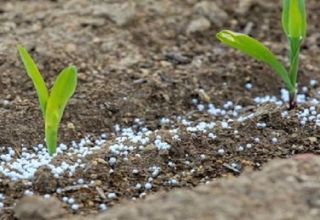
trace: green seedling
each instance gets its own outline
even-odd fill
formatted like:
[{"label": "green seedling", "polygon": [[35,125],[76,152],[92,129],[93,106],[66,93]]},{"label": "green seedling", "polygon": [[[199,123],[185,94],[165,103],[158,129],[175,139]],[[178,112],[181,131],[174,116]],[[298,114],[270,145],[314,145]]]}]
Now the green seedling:
[{"label": "green seedling", "polygon": [[305,0],[283,0],[282,23],[283,29],[288,39],[290,53],[290,66],[287,70],[284,66],[268,48],[258,41],[244,34],[233,32],[229,30],[224,30],[218,33],[216,36],[221,42],[246,54],[270,66],[281,78],[285,84],[290,94],[289,106],[290,110],[296,107],[297,81],[300,48],[303,41],[306,36],[307,22],[305,4]]},{"label": "green seedling", "polygon": [[77,70],[75,66],[70,66],[64,69],[58,76],[49,94],[48,88],[46,86],[43,78],[34,61],[25,48],[18,46],[18,50],[28,75],[32,80],[38,96],[40,106],[43,116],[45,124],[45,138],[48,150],[48,151],[51,156],[56,153],[57,138],[58,134],[58,129],[66,106],[69,100],[74,93],[76,88],[77,82]]}]

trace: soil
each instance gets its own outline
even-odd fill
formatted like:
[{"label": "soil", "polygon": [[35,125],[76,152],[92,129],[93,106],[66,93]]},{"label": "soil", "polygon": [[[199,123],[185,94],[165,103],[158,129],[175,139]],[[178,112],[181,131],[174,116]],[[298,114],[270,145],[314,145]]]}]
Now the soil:
[{"label": "soil", "polygon": [[[77,91],[66,109],[60,130],[60,142],[69,143],[88,136],[93,140],[105,132],[108,136],[107,141],[99,151],[85,158],[85,167],[79,168],[74,176],[65,175],[61,178],[55,179],[47,167],[41,167],[32,180],[21,180],[14,182],[1,173],[0,192],[5,195],[4,208],[0,210],[1,219],[14,219],[14,208],[17,201],[22,198],[26,190],[31,190],[37,195],[48,195],[61,201],[64,197],[75,198],[80,209],[75,210],[64,204],[65,211],[81,216],[98,213],[100,204],[104,204],[109,208],[126,200],[138,200],[160,191],[169,191],[175,188],[192,188],[202,183],[231,175],[239,175],[245,166],[259,170],[265,163],[274,158],[289,158],[298,153],[319,153],[320,127],[311,122],[302,127],[297,114],[312,104],[308,103],[301,104],[297,109],[288,112],[288,118],[284,119],[282,114],[288,107],[271,104],[256,105],[254,98],[267,95],[280,97],[281,82],[268,67],[220,44],[214,37],[218,30],[226,28],[247,33],[264,42],[282,61],[287,62],[287,41],[282,31],[280,21],[281,3],[275,0],[265,2],[230,0],[227,5],[223,0],[213,1],[219,12],[211,16],[199,8],[200,1],[192,0],[181,1],[161,0],[112,1],[96,0],[45,0],[41,1],[3,0],[0,6],[0,136],[1,152],[5,152],[7,147],[13,147],[18,157],[22,152],[22,144],[32,152],[32,146],[43,142],[43,123],[34,88],[17,55],[16,44],[21,43],[30,51],[50,86],[58,73],[69,64],[77,65],[79,72],[79,81]],[[300,89],[307,97],[319,99],[318,86],[310,86],[310,79],[319,81],[320,39],[317,14],[320,4],[317,0],[308,0],[308,37],[305,41],[301,53],[301,67],[299,78],[301,88],[308,87],[308,91]],[[151,139],[156,140],[158,134],[172,147],[166,150],[159,150],[151,143],[142,151],[136,145],[127,157],[118,157],[110,150],[110,146],[118,141],[119,131],[116,125],[122,128],[129,127],[136,131],[146,128],[153,132]],[[242,106],[241,115],[254,115],[244,122],[228,121],[229,128],[225,130],[221,123],[225,117],[211,115],[205,111],[198,111],[195,101],[206,106],[211,103],[221,107],[229,101]],[[190,132],[179,116],[193,122],[217,122],[217,126],[205,132]],[[75,184],[80,178],[96,184],[83,187]],[[135,185],[152,182],[152,189],[136,189]],[[170,133],[173,128],[179,129],[179,140],[172,139]],[[75,159],[60,155],[53,162],[72,161]],[[162,123],[163,118],[169,118],[175,125]],[[240,151],[238,146],[247,146],[248,143],[255,146]],[[257,123],[266,123],[266,129],[257,129]],[[152,167],[160,168],[161,172],[153,176]],[[118,160],[114,166],[109,163],[111,156]],[[208,132],[214,133],[217,138],[208,138]],[[249,82],[253,85],[252,89],[245,88]],[[223,154],[218,153],[221,148],[225,149]],[[115,192],[116,197],[108,196]],[[57,194],[57,188],[63,190]]]},{"label": "soil", "polygon": [[246,172],[240,177],[236,179],[232,178],[221,179],[211,184],[199,186],[192,190],[181,189],[173,191],[169,193],[163,193],[152,196],[145,201],[120,205],[105,214],[101,214],[98,218],[91,217],[91,219],[105,220],[112,219],[153,220],[162,219],[166,220],[173,219],[186,219],[190,220],[201,219],[215,219],[219,220],[226,219],[230,220],[245,219],[255,220],[280,219],[309,219],[307,220],[319,219],[320,215],[319,204],[319,158],[312,157],[308,156],[306,160],[280,160],[273,161],[269,164],[259,173]]}]

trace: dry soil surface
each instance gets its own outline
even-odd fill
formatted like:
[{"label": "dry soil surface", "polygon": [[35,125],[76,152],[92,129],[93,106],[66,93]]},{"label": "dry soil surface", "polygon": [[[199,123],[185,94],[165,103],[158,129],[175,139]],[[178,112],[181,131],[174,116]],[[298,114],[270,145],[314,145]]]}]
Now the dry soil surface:
[{"label": "dry soil surface", "polygon": [[[50,201],[42,198],[34,197],[26,198],[19,202],[15,210],[15,214],[19,220],[33,220],[38,219],[49,220],[130,220],[207,220],[211,219],[218,220],[237,220],[241,219],[252,220],[267,220],[271,219],[276,220],[315,220],[320,218],[320,157],[309,155],[299,155],[295,159],[277,160],[271,162],[260,172],[247,171],[240,177],[231,177],[214,181],[208,184],[199,186],[191,190],[182,189],[173,191],[168,193],[158,193],[148,198],[144,201],[132,202],[128,202],[118,205],[106,213],[96,216],[89,216],[85,218],[77,217],[60,217],[64,213],[58,201]],[[38,208],[33,205],[38,203]]]}]

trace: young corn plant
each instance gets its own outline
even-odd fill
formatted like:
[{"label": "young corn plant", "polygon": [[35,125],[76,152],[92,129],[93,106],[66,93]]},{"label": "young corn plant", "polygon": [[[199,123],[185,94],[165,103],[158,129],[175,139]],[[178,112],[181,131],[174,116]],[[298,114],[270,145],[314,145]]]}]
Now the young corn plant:
[{"label": "young corn plant", "polygon": [[289,101],[289,108],[292,109],[296,107],[297,81],[300,48],[303,41],[306,36],[307,22],[305,4],[305,0],[283,0],[282,23],[283,29],[288,39],[289,45],[290,65],[288,71],[279,61],[273,53],[268,48],[258,41],[244,34],[233,32],[229,30],[223,30],[216,35],[216,36],[221,42],[246,54],[268,65],[280,76],[289,92],[290,96]]},{"label": "young corn plant", "polygon": [[28,75],[32,80],[38,96],[40,106],[43,116],[45,124],[45,138],[48,151],[51,156],[56,153],[57,138],[58,134],[58,129],[66,106],[69,100],[74,93],[76,88],[77,82],[77,70],[75,66],[70,66],[64,69],[58,76],[50,92],[50,94],[46,86],[43,78],[34,61],[25,48],[18,46],[19,53]]}]

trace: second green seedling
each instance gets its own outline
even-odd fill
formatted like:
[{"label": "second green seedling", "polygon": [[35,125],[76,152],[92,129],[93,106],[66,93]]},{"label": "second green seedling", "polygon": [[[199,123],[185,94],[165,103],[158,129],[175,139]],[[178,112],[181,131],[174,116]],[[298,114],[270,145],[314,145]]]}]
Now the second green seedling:
[{"label": "second green seedling", "polygon": [[284,31],[286,34],[289,42],[290,56],[290,66],[288,71],[278,60],[274,54],[266,47],[261,43],[245,34],[237,33],[228,30],[224,30],[218,33],[217,37],[221,42],[246,54],[269,65],[281,78],[284,82],[290,94],[289,107],[292,110],[296,105],[297,81],[300,47],[306,35],[307,26],[307,22],[305,4],[305,0],[283,0],[282,24]]}]

